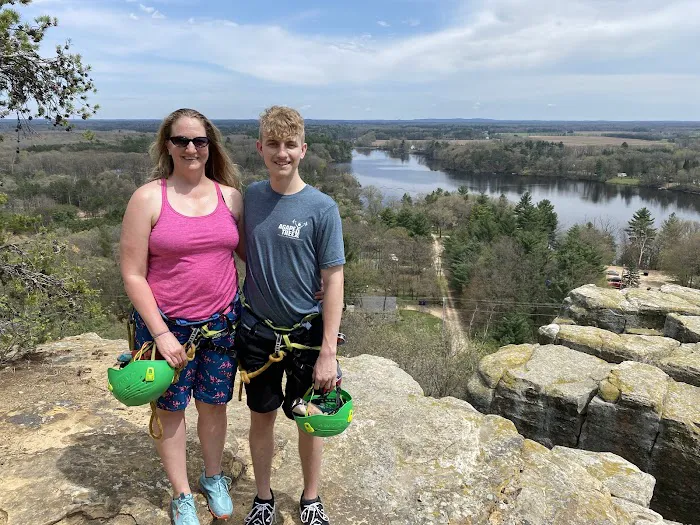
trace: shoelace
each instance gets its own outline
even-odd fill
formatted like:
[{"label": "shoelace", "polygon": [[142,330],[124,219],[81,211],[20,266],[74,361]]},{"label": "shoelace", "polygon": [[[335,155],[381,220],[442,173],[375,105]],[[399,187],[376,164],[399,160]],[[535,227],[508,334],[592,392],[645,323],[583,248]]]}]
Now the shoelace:
[{"label": "shoelace", "polygon": [[318,501],[302,507],[301,520],[309,525],[324,525],[328,523],[329,519],[325,513],[322,502]]},{"label": "shoelace", "polygon": [[195,523],[191,520],[192,516],[196,517],[196,509],[195,504],[193,498],[181,499],[175,499],[176,505],[176,511],[179,516],[184,516],[186,523]]},{"label": "shoelace", "polygon": [[244,521],[244,525],[268,525],[273,522],[274,516],[274,505],[269,503],[263,503],[255,501],[252,509]]},{"label": "shoelace", "polygon": [[214,490],[212,492],[215,490],[219,492],[223,492],[228,493],[232,484],[232,478],[227,476],[223,475],[217,480],[215,480],[215,484],[213,486]]}]

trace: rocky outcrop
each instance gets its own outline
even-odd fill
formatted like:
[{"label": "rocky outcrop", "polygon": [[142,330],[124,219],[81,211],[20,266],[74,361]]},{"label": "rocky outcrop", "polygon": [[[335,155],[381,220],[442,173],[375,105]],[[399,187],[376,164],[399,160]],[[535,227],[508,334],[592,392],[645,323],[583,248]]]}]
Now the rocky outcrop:
[{"label": "rocky outcrop", "polygon": [[[356,418],[344,434],[326,441],[322,490],[327,508],[334,522],[342,525],[377,524],[397,525],[440,524],[567,525],[665,523],[660,516],[647,508],[654,480],[623,460],[608,454],[594,454],[557,447],[552,451],[519,435],[511,422],[496,415],[482,415],[465,402],[452,398],[426,398],[415,381],[389,360],[365,355],[343,361],[344,383],[354,396]],[[126,346],[124,341],[107,341],[89,334],[45,346],[37,359],[0,370],[0,398],[5,411],[0,417],[0,525],[96,525],[166,525],[169,487],[146,431],[149,411],[146,407],[124,408],[106,390],[105,370]],[[237,509],[231,523],[241,523],[255,492],[247,440],[249,415],[244,403],[234,401],[228,406],[229,422],[224,468],[234,479],[232,494]],[[276,428],[273,478],[280,524],[297,524],[297,504],[302,477],[296,456],[296,426],[281,417]],[[601,380],[610,376],[612,367],[584,354],[559,375],[561,383],[548,385],[562,412],[581,414]],[[489,377],[499,385],[510,381],[533,401],[545,398],[538,390],[539,377],[553,375],[540,364],[538,371],[513,373],[516,363],[539,362],[543,348],[512,348],[505,362],[491,361]],[[663,454],[692,454],[693,440],[683,441],[683,422],[690,416],[680,401],[685,394],[673,391],[666,402],[668,423],[659,436],[674,435]],[[196,409],[187,410],[188,466],[193,489],[202,466],[196,434]],[[201,524],[212,524],[201,495],[195,495]],[[586,366],[586,379],[574,379],[574,366]],[[561,417],[552,428],[569,427]]]},{"label": "rocky outcrop", "polygon": [[556,445],[615,453],[629,460],[656,477],[657,485],[651,507],[665,515],[689,523],[700,523],[696,498],[700,491],[700,406],[700,388],[673,380],[662,370],[650,364],[628,361],[612,364],[593,356],[559,345],[520,345],[506,347],[482,360],[469,385],[473,403],[483,411],[507,416],[524,435],[549,446]]},{"label": "rocky outcrop", "polygon": [[625,499],[633,503],[646,508],[650,503],[653,494],[655,483],[654,477],[641,471],[638,467],[621,457],[611,453],[599,453],[557,446],[552,449],[553,454],[565,457],[575,462],[587,470],[592,476],[601,481],[614,497]]},{"label": "rocky outcrop", "polygon": [[[653,364],[678,381],[700,386],[700,344],[684,344],[669,337],[628,334],[619,334],[600,328],[587,326],[550,324],[539,328],[539,343],[544,344],[557,344],[598,357],[610,363],[620,363],[624,361],[634,361]],[[667,318],[699,319],[670,314]],[[666,326],[670,325],[667,319]]]},{"label": "rocky outcrop", "polygon": [[599,287],[589,284],[575,289],[566,297],[559,316],[570,319],[579,325],[595,326],[617,333],[629,332],[632,328],[643,328],[663,330],[667,315],[672,313],[691,316],[700,316],[700,292],[674,285],[664,285],[658,290],[646,290],[635,288],[620,290]]},{"label": "rocky outcrop", "polygon": [[667,316],[664,327],[664,335],[684,343],[696,343],[700,342],[700,316],[685,316],[672,313]]}]

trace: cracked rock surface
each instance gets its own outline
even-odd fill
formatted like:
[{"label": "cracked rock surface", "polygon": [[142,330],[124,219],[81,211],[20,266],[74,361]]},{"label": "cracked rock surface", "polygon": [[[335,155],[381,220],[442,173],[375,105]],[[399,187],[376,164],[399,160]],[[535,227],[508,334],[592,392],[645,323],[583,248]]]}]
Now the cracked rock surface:
[{"label": "cracked rock surface", "polygon": [[[552,451],[520,435],[511,421],[498,416],[481,414],[464,400],[426,398],[416,382],[389,360],[367,355],[342,360],[345,384],[355,399],[355,419],[346,433],[326,441],[321,492],[334,525],[386,524],[395,525],[453,524],[529,525],[634,525],[642,514],[660,524],[660,516],[645,507],[653,481],[619,458],[612,461],[607,455],[581,457],[561,449]],[[147,432],[148,407],[123,408],[106,389],[106,369],[126,347],[126,341],[104,341],[92,333],[44,346],[37,359],[0,370],[0,397],[4,411],[0,417],[0,525],[165,525],[170,522],[166,512],[171,493]],[[249,414],[245,405],[235,400],[228,406],[229,424],[225,455],[225,471],[232,476],[235,513],[229,523],[241,523],[255,492],[247,440]],[[298,524],[298,500],[302,485],[296,450],[296,426],[280,416],[276,429],[272,480],[278,506],[278,524]],[[607,366],[593,361],[591,376],[575,387],[561,386],[557,389],[566,408],[577,412],[596,377],[607,377]],[[201,453],[196,437],[196,409],[187,409],[189,477],[193,491],[202,466]],[[202,525],[213,523],[201,494],[194,496]],[[669,424],[666,433],[680,433],[684,407],[674,407],[675,426]],[[512,379],[535,384],[535,376],[523,374]],[[690,450],[679,445],[679,453]]]},{"label": "cracked rock surface", "polygon": [[[667,284],[659,290],[628,289],[623,291],[586,285],[570,292],[555,323],[540,327],[538,345],[509,345],[482,359],[476,372],[468,381],[470,400],[482,412],[498,414],[512,420],[522,434],[547,446],[559,445],[599,452],[610,452],[622,457],[657,479],[650,507],[666,517],[693,524],[700,523],[700,350],[697,335],[700,331],[700,291]],[[635,505],[645,507],[648,499],[634,501],[627,496],[624,507],[644,523],[654,519],[650,511],[642,517]]]}]

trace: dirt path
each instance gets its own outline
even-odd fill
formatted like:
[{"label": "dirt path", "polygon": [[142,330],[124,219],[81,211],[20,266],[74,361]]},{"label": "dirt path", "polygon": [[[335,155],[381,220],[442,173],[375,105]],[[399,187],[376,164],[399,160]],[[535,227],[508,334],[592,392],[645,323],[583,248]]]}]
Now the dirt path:
[{"label": "dirt path", "polygon": [[[455,309],[453,298],[448,288],[446,292],[446,297],[444,298],[445,304],[443,309],[445,313],[445,327],[449,334],[452,345],[453,354],[461,353],[467,349],[467,342],[464,336],[464,330],[459,316],[459,312]],[[433,260],[438,278],[444,278],[442,254],[444,248],[441,240],[437,236],[433,234]]]}]

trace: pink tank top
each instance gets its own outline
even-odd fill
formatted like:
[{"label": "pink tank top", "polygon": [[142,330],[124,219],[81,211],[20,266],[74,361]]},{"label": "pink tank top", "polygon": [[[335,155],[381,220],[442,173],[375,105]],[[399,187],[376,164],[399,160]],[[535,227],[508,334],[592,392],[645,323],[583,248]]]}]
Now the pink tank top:
[{"label": "pink tank top", "polygon": [[162,189],[162,203],[160,215],[150,234],[147,280],[159,307],[167,317],[194,320],[202,320],[225,310],[232,301],[237,291],[237,275],[233,254],[239,242],[238,228],[235,220],[223,199],[219,184],[215,182],[218,203],[216,209],[208,215],[193,217],[182,215],[170,206],[167,196],[167,185],[164,179],[161,183]]}]

